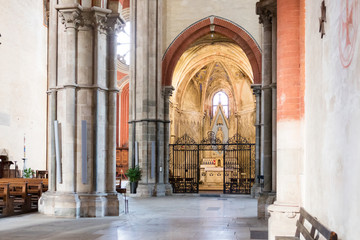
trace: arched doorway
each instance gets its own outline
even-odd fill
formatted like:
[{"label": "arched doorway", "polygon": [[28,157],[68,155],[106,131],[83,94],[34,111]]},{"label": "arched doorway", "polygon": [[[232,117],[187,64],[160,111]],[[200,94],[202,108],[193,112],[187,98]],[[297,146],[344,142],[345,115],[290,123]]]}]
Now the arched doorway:
[{"label": "arched doorway", "polygon": [[[247,185],[246,191],[237,187],[239,191],[233,191],[237,193],[250,193],[250,186],[255,177],[255,171],[251,167],[254,163],[253,152],[251,143],[255,142],[255,101],[251,88],[251,84],[260,82],[261,53],[254,39],[242,28],[224,19],[211,16],[194,24],[181,33],[169,48],[163,59],[163,85],[172,85],[175,89],[170,101],[170,156],[169,179],[173,184],[174,192],[197,192],[201,190],[219,190],[225,192],[230,189],[231,181],[237,182],[237,186],[241,185],[241,179],[246,177]],[[250,144],[246,154],[241,154],[243,150],[235,153],[235,149],[227,145],[229,139],[242,139],[241,144]],[[210,147],[201,144],[214,144],[218,144]],[[232,148],[232,153],[226,150]],[[177,162],[176,158],[182,158]]]}]

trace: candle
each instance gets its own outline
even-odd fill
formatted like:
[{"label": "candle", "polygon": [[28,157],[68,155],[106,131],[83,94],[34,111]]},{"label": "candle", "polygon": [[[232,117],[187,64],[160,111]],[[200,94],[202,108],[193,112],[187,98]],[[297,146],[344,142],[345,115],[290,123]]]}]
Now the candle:
[{"label": "candle", "polygon": [[26,158],[26,138],[24,133],[24,158]]}]

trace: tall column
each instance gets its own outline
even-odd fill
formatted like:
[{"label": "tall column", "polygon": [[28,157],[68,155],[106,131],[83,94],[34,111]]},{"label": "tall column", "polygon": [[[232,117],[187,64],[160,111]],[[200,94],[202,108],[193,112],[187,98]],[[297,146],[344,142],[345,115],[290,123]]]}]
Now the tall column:
[{"label": "tall column", "polygon": [[117,33],[125,23],[124,21],[120,21],[119,14],[109,14],[107,18],[107,41],[108,47],[107,51],[108,59],[108,76],[109,80],[108,103],[108,116],[109,126],[107,130],[108,142],[107,141],[108,148],[106,170],[106,182],[105,187],[107,194],[107,215],[112,215],[114,216],[119,215],[120,201],[119,196],[116,191],[116,130],[117,98],[118,95],[117,82]]},{"label": "tall column", "polygon": [[271,87],[272,79],[272,12],[267,9],[260,9],[260,21],[263,25],[263,38],[262,61],[262,76],[261,119],[261,160],[263,172],[264,179],[264,183],[263,192],[272,192],[272,91]]},{"label": "tall column", "polygon": [[[65,1],[56,6],[52,6],[51,11],[56,11],[60,17],[57,21],[58,29],[51,40],[51,46],[55,46],[52,52],[53,56],[49,59],[52,70],[56,72],[55,83],[50,85],[49,91],[56,93],[56,104],[49,104],[49,112],[54,113],[59,124],[60,159],[55,167],[58,171],[50,171],[50,178],[56,182],[55,189],[43,194],[39,202],[39,211],[44,214],[60,216],[77,217],[101,217],[107,215],[119,215],[120,203],[121,199],[115,191],[115,142],[116,88],[115,54],[116,48],[116,38],[114,31],[117,25],[121,25],[119,15],[113,14],[111,10],[97,7],[84,8],[77,3],[69,3]],[[55,172],[60,172],[60,176],[54,177]],[[48,141],[55,141],[50,137]],[[52,126],[49,131],[54,131]]]},{"label": "tall column", "polygon": [[169,182],[169,158],[170,150],[169,152],[170,131],[170,103],[169,99],[175,89],[171,86],[166,86],[168,87],[164,87],[163,91],[164,103],[164,121],[165,119],[164,125],[165,123],[164,130],[164,177],[164,181],[166,189],[166,194],[171,196],[172,192],[172,187],[170,183]]},{"label": "tall column", "polygon": [[303,127],[304,123],[303,114],[301,107],[304,103],[302,86],[305,80],[301,76],[302,54],[301,49],[302,41],[304,41],[300,35],[302,23],[305,19],[300,17],[305,8],[301,8],[300,4],[306,1],[299,1],[277,0],[277,67],[277,104],[277,184],[276,199],[275,203],[268,208],[271,216],[269,219],[269,240],[275,239],[275,236],[292,236],[296,228],[296,223],[299,213],[299,207],[301,204],[301,176],[303,169],[304,142]]},{"label": "tall column", "polygon": [[130,109],[129,154],[129,162],[131,167],[138,162],[142,172],[142,177],[138,185],[137,192],[137,196],[161,196],[166,194],[166,186],[164,177],[165,157],[165,136],[167,124],[164,115],[164,100],[162,96],[161,78],[162,38],[162,16],[161,12],[163,7],[162,0],[131,0],[132,12],[134,20],[132,38],[136,45],[132,50],[132,63],[134,63],[131,70],[130,91],[129,105]]},{"label": "tall column", "polygon": [[261,123],[260,125],[261,119],[261,84],[254,84],[252,85],[253,93],[256,98],[256,116],[255,127],[256,131],[255,146],[255,183],[252,188],[251,192],[251,196],[254,197],[258,197],[261,189],[259,176],[261,175],[260,172],[260,161],[261,137],[260,139],[261,131]]},{"label": "tall column", "polygon": [[276,173],[277,153],[276,155],[277,149],[277,117],[276,119],[277,111],[277,90],[276,86],[277,72],[277,63],[276,59],[277,55],[276,56],[277,46],[277,21],[276,12],[277,11],[273,10],[272,17],[272,81],[271,85],[272,91],[272,191],[276,193]]}]

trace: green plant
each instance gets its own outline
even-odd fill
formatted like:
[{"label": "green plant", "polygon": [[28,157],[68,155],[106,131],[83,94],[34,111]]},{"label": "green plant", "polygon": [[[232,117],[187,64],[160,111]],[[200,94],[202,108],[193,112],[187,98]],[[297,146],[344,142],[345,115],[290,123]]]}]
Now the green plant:
[{"label": "green plant", "polygon": [[126,171],[125,175],[129,178],[130,182],[136,182],[140,180],[141,178],[141,170],[139,166],[138,165],[132,168],[130,168]]},{"label": "green plant", "polygon": [[23,173],[23,177],[26,178],[31,178],[34,174],[35,173],[34,170],[30,169],[32,168],[26,168],[28,169],[24,169]]}]

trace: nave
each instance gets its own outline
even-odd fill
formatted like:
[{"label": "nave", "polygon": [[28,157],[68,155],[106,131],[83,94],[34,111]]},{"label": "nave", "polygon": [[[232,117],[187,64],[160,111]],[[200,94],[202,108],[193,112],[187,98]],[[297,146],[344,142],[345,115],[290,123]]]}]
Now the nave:
[{"label": "nave", "polygon": [[118,217],[94,218],[80,218],[76,219],[51,217],[36,213],[27,214],[0,219],[0,239],[4,240],[23,239],[51,240],[70,239],[102,240],[143,239],[149,240],[194,239],[204,240],[237,239],[242,240],[259,239],[263,236],[267,236],[267,229],[266,222],[257,219],[257,200],[244,195],[233,196],[225,195],[218,197],[202,197],[205,195],[193,195],[189,196],[177,195],[169,197],[149,198],[129,198],[129,214],[123,214]]}]

